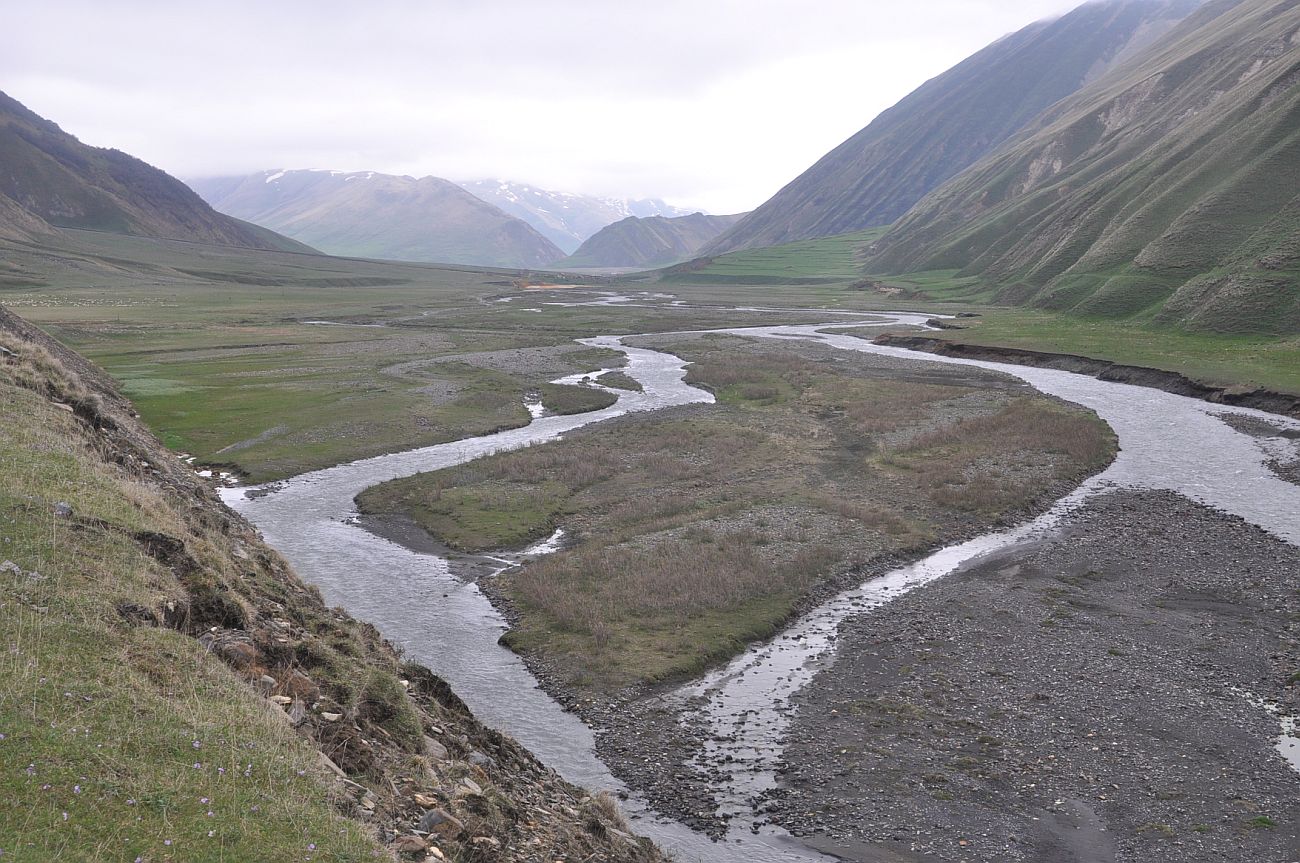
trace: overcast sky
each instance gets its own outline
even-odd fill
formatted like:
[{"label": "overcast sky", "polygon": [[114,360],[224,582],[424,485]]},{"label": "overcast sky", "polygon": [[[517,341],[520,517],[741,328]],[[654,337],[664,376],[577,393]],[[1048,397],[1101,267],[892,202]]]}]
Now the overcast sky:
[{"label": "overcast sky", "polygon": [[553,189],[623,196],[652,196],[721,213],[752,208],[912,89],[1000,36],[1078,5],[1080,0],[649,0],[372,0],[368,3],[304,0],[217,3],[49,0],[8,4],[0,34],[0,89],[90,144],[121,149],[181,177],[213,176],[284,167],[336,168],[464,179],[506,177]]}]

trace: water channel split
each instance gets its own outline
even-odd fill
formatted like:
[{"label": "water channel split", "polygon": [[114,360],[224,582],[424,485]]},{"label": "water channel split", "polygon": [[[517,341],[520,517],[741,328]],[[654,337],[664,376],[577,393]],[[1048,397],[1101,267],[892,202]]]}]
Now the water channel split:
[{"label": "water channel split", "polygon": [[[625,807],[636,828],[683,861],[809,861],[830,859],[768,827],[754,833],[753,800],[775,785],[790,698],[831,663],[838,624],[987,555],[1048,532],[1085,499],[1108,488],[1167,489],[1242,518],[1291,543],[1300,545],[1300,488],[1271,474],[1265,449],[1218,418],[1222,414],[1251,415],[1290,428],[1300,428],[1298,421],[1056,370],[918,354],[833,332],[835,328],[907,324],[922,327],[929,315],[899,312],[856,321],[715,330],[755,338],[816,340],[836,349],[991,369],[1018,377],[1041,391],[1092,409],[1117,432],[1121,450],[1115,462],[1033,521],[949,547],[837,597],[796,621],[787,631],[670,697],[698,708],[712,733],[697,768],[711,772],[724,765],[732,780],[718,793],[722,813],[733,816],[730,834],[720,844],[650,811],[634,794]],[[685,363],[673,355],[627,345],[635,336],[580,339],[583,344],[622,351],[629,360],[623,371],[643,384],[643,392],[616,390],[617,404],[585,414],[549,417],[538,411],[530,426],[346,464],[255,489],[224,490],[226,501],[249,518],[305,579],[319,586],[326,600],[373,624],[412,657],[446,678],[482,721],[507,731],[568,780],[590,788],[626,789],[596,757],[592,731],[541,691],[520,659],[496,643],[506,625],[477,587],[453,576],[445,560],[407,549],[359,528],[353,498],[364,489],[384,481],[459,464],[496,452],[556,439],[567,431],[624,414],[713,401],[709,394],[684,383]]]}]

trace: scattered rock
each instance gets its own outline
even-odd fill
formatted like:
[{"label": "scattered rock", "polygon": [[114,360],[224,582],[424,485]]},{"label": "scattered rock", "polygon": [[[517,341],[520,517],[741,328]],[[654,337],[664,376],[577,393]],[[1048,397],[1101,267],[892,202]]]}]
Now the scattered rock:
[{"label": "scattered rock", "polygon": [[320,697],[319,687],[305,674],[298,670],[293,670],[282,685],[282,691],[286,694],[301,699],[306,702],[311,703],[317,701]]},{"label": "scattered rock", "polygon": [[427,735],[423,737],[424,751],[426,755],[439,761],[445,761],[449,759],[449,753],[445,746]]},{"label": "scattered rock", "polygon": [[428,842],[421,837],[414,835],[406,835],[398,838],[390,847],[399,854],[407,854],[411,855],[420,854],[426,851],[429,847]]},{"label": "scattered rock", "polygon": [[435,834],[449,839],[453,839],[460,835],[464,828],[463,823],[458,819],[443,809],[439,808],[426,812],[422,817],[416,829],[420,832],[428,834]]},{"label": "scattered rock", "polygon": [[53,505],[52,511],[55,516],[63,518],[67,518],[72,516],[73,512],[71,505],[65,502],[58,502]]},{"label": "scattered rock", "polygon": [[471,765],[485,769],[490,768],[493,764],[492,758],[477,750],[473,750],[468,755],[466,759]]},{"label": "scattered rock", "polygon": [[255,664],[260,657],[260,653],[254,644],[250,634],[242,630],[214,628],[199,636],[198,641],[206,649],[214,653],[236,668],[247,668]]},{"label": "scattered rock", "polygon": [[346,779],[346,774],[335,762],[322,752],[318,752],[321,763],[329,770],[335,774],[340,778]]}]

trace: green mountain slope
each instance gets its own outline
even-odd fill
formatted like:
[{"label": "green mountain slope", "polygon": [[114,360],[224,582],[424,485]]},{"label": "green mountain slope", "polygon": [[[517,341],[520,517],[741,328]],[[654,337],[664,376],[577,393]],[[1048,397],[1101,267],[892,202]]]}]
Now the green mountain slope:
[{"label": "green mountain slope", "polygon": [[872,249],[869,270],[888,273],[948,269],[1000,286],[999,300],[1100,316],[1141,316],[1194,329],[1266,332],[1300,332],[1300,6],[1291,0],[1224,0],[1204,6],[1157,47],[1055,107],[1040,124],[923,200]]},{"label": "green mountain slope", "polygon": [[454,183],[435,177],[416,178],[365,172],[296,170],[263,172],[249,176],[194,180],[190,184],[218,210],[267,227],[332,254],[385,259],[508,267],[545,267],[563,257],[563,252],[531,226],[485,202]]},{"label": "green mountain slope", "polygon": [[702,252],[709,255],[855,231],[892,223],[928,192],[980,159],[1055,103],[1171,28],[1194,8],[1200,0],[1109,0],[1087,4],[1056,20],[1035,23],[996,42],[916,90],[828,154]]},{"label": "green mountain slope", "polygon": [[9,239],[32,238],[46,232],[45,226],[72,227],[142,236],[286,251],[312,251],[307,247],[266,230],[217,213],[187,186],[164,172],[119,151],[88,146],[0,92],[0,234]]},{"label": "green mountain slope", "polygon": [[588,267],[649,267],[670,265],[691,258],[707,243],[740,220],[744,214],[713,216],[698,213],[672,218],[657,216],[643,218],[631,216],[607,226],[588,239],[568,258],[561,262],[562,266],[579,268]]}]

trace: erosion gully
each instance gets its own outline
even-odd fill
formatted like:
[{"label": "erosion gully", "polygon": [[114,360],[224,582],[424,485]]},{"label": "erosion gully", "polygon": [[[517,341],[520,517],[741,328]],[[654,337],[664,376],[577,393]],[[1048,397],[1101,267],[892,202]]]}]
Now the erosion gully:
[{"label": "erosion gully", "polygon": [[[712,732],[695,766],[702,771],[724,771],[731,780],[716,791],[721,813],[732,816],[728,835],[718,843],[652,811],[596,758],[593,731],[544,693],[518,656],[497,644],[505,622],[474,584],[456,578],[443,558],[410,550],[360,528],[353,498],[364,489],[385,481],[460,464],[493,453],[556,439],[566,432],[621,415],[712,401],[712,395],[684,383],[685,362],[672,355],[625,344],[636,336],[584,338],[583,344],[622,351],[628,359],[624,371],[642,384],[643,392],[616,390],[617,404],[582,415],[550,416],[533,407],[534,420],[526,427],[346,464],[259,487],[222,490],[227,503],[248,517],[327,600],[372,623],[413,658],[446,678],[482,721],[508,732],[568,780],[584,787],[627,793],[625,812],[636,828],[681,861],[830,861],[772,826],[756,827],[752,806],[761,793],[774,787],[792,696],[833,663],[837,628],[846,617],[865,613],[988,554],[1048,533],[1088,497],[1111,488],[1166,489],[1241,517],[1294,544],[1300,544],[1300,487],[1278,478],[1266,467],[1267,449],[1219,419],[1229,413],[1262,417],[1277,425],[1300,429],[1300,422],[1247,409],[1212,404],[1159,391],[1061,371],[919,354],[834,332],[837,327],[925,325],[926,314],[898,312],[814,325],[750,327],[716,331],[751,337],[814,340],[838,349],[991,369],[1019,377],[1041,391],[1092,409],[1116,431],[1121,449],[1113,464],[1030,522],[949,547],[842,594],[800,618],[782,634],[669,697]],[[1282,717],[1278,751],[1300,770],[1300,745],[1293,718]],[[543,554],[554,547],[544,543],[530,551]]]}]

